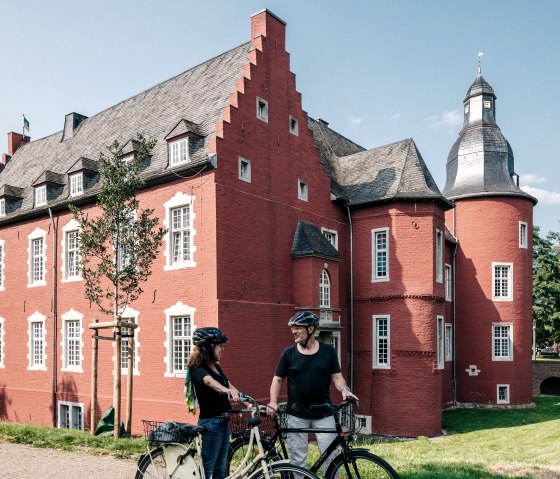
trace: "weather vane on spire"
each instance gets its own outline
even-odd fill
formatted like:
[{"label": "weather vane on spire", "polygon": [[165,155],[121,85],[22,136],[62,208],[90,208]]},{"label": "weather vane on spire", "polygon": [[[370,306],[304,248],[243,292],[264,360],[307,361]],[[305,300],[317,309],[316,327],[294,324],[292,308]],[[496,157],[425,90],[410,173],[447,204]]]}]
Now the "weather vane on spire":
[{"label": "weather vane on spire", "polygon": [[479,51],[477,55],[478,59],[478,75],[481,75],[481,57],[482,57],[484,53],[480,51]]}]

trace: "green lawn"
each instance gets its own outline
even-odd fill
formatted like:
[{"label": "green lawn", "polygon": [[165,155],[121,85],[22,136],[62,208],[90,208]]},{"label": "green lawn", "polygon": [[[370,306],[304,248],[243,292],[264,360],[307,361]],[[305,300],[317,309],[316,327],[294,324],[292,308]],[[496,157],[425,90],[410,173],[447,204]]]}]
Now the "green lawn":
[{"label": "green lawn", "polygon": [[[444,428],[448,434],[441,437],[428,439],[423,437],[407,441],[368,440],[366,447],[392,464],[403,479],[560,479],[560,397],[541,397],[535,398],[536,408],[499,410],[493,409],[458,409],[444,412]],[[145,451],[146,443],[141,438],[116,440],[109,438],[93,437],[87,433],[0,422],[0,440],[68,450],[82,450],[95,454],[109,454],[126,458],[137,458],[139,454]]]}]

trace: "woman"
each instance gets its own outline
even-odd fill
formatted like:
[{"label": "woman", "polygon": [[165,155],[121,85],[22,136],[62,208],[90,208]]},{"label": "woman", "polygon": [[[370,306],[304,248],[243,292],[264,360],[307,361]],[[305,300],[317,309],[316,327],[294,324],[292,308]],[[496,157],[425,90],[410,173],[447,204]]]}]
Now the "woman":
[{"label": "woman", "polygon": [[192,379],[200,409],[198,425],[206,427],[206,431],[202,433],[202,458],[206,479],[224,479],[230,437],[228,412],[231,408],[230,400],[239,401],[239,391],[231,385],[218,364],[224,349],[224,344],[229,341],[220,329],[212,327],[196,328],[193,334],[193,340],[194,346],[187,363]]}]

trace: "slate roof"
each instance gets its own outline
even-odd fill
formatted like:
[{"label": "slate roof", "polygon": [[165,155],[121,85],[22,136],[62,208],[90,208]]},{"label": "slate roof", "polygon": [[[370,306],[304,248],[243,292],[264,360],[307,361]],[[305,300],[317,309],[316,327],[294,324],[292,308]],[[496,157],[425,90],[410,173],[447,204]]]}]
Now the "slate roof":
[{"label": "slate roof", "polygon": [[318,256],[335,259],[340,259],[340,256],[338,252],[333,246],[329,240],[324,236],[316,225],[303,221],[299,221],[295,233],[291,253],[293,257],[314,256]]},{"label": "slate roof", "polygon": [[[245,43],[115,105],[88,118],[76,114],[81,120],[70,138],[63,139],[64,130],[47,137],[24,144],[17,150],[0,175],[0,186],[7,185],[24,189],[24,198],[21,207],[10,216],[18,216],[33,210],[33,193],[31,185],[47,171],[67,177],[68,171],[75,171],[74,165],[83,157],[97,159],[101,152],[106,152],[105,147],[116,139],[123,146],[141,132],[146,138],[157,140],[152,157],[143,174],[145,179],[155,178],[169,172],[166,136],[180,125],[184,131],[196,125],[196,133],[203,136],[194,145],[190,166],[208,162],[208,138],[215,134],[215,124],[221,117],[222,109],[228,104],[230,94],[235,91],[237,79],[243,75],[242,65],[248,62],[250,43]],[[49,206],[68,202],[68,187],[66,183],[63,191],[56,201],[49,202]]]},{"label": "slate roof", "polygon": [[483,76],[479,73],[473,83],[469,88],[466,94],[465,101],[469,98],[475,96],[483,94],[486,95],[490,95],[496,98],[494,91],[490,84],[485,80]]}]

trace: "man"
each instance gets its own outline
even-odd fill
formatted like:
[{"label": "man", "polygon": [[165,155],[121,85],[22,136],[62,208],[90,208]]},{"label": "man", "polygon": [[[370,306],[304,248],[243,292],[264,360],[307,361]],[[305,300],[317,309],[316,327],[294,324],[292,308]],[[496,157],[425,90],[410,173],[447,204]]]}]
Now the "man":
[{"label": "man", "polygon": [[[336,389],[342,393],[342,401],[349,397],[358,398],[352,394],[342,374],[337,355],[333,347],[319,342],[314,334],[320,319],[310,311],[299,311],[289,321],[295,344],[285,349],[280,358],[270,389],[270,400],[269,407],[275,412],[278,408],[278,401],[284,378],[288,378],[288,397],[287,408],[288,428],[322,428],[335,429],[334,416],[324,417],[325,411],[310,408],[311,405],[317,405],[331,402],[329,391],[331,380]],[[307,465],[308,433],[290,433],[287,438],[291,456],[291,463],[303,467]],[[315,433],[321,454],[328,447],[334,438],[335,433]],[[323,471],[324,476],[337,451],[336,451],[324,462]]]}]

